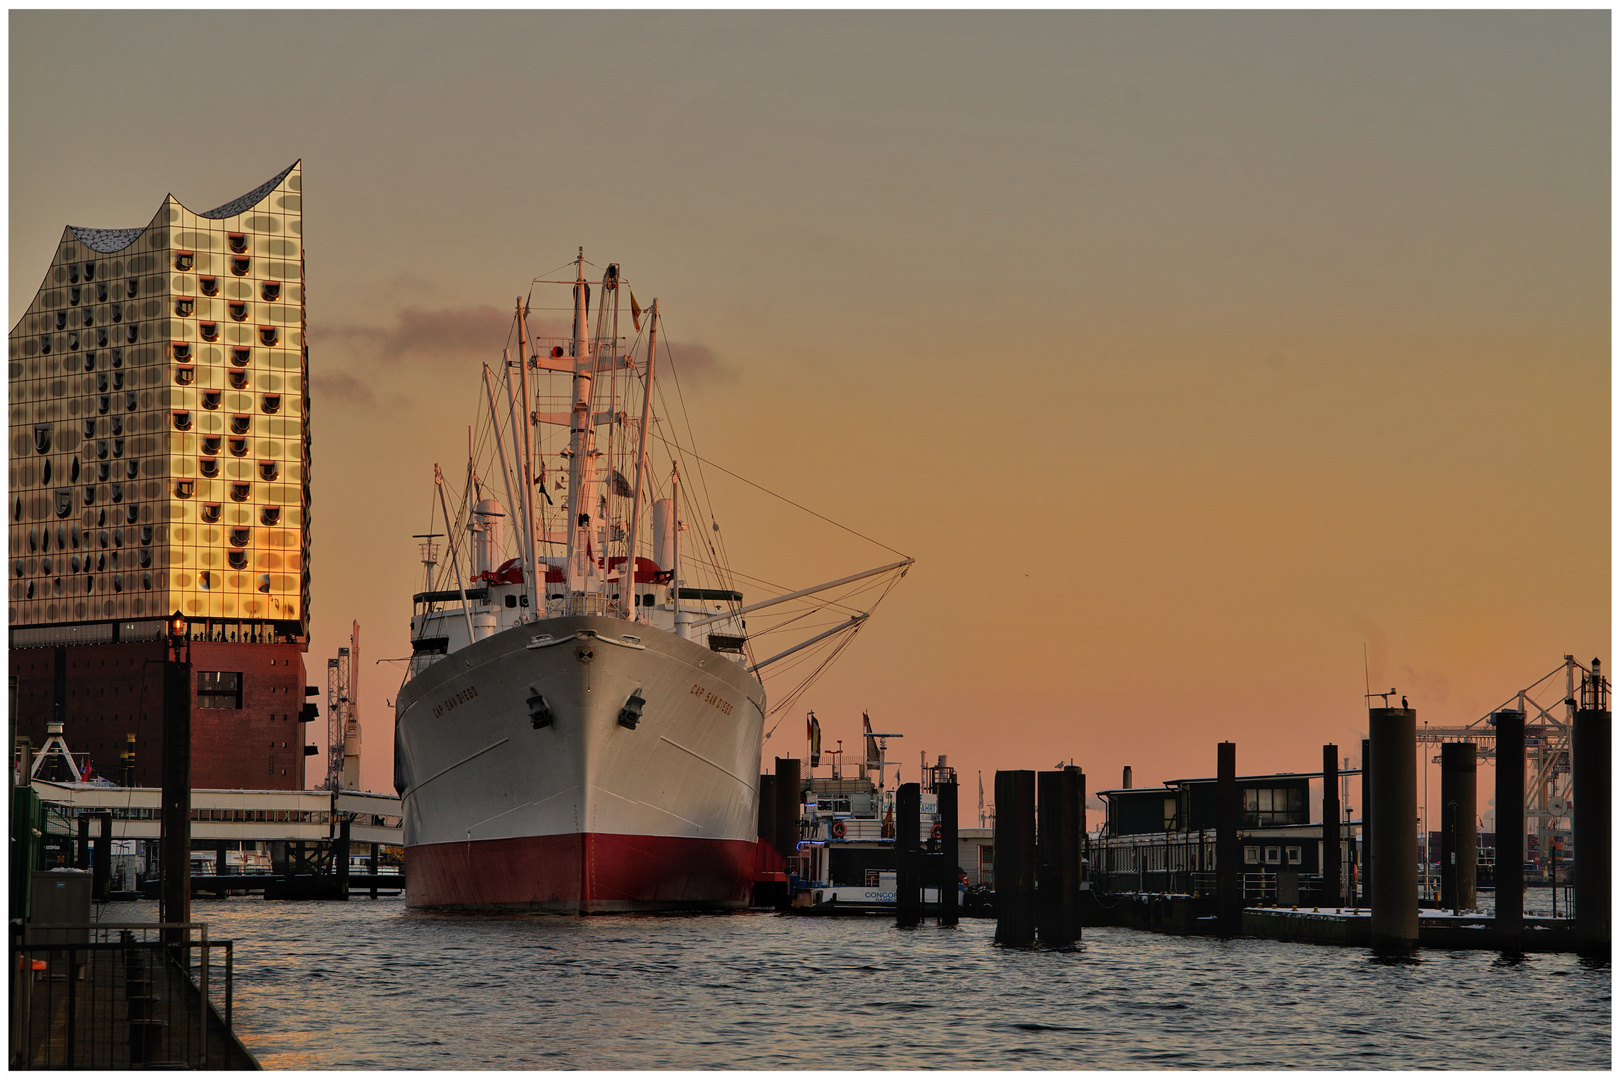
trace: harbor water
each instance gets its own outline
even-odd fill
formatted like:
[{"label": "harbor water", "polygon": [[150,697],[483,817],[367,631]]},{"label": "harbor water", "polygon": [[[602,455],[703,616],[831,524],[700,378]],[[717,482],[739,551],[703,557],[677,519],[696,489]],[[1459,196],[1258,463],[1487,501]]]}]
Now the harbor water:
[{"label": "harbor water", "polygon": [[[1611,1065],[1611,980],[1609,964],[1556,953],[1509,958],[1493,952],[1425,952],[1395,961],[1362,950],[1247,940],[1224,942],[1097,927],[1071,952],[995,946],[993,920],[964,920],[958,927],[897,930],[889,919],[797,917],[755,912],[720,916],[508,917],[433,914],[408,910],[400,899],[297,903],[236,898],[194,901],[193,914],[214,939],[235,939],[235,1024],[245,1044],[269,1069],[1145,1069],[1149,1068],[1606,1069]],[[155,904],[108,904],[106,921],[156,921]]]}]

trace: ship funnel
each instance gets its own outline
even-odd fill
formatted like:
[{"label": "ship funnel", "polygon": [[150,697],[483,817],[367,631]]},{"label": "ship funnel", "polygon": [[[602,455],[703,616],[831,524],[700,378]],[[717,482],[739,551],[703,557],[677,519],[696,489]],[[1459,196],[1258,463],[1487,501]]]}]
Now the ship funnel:
[{"label": "ship funnel", "polygon": [[472,573],[475,578],[493,570],[503,561],[505,508],[497,499],[490,497],[479,501],[473,508],[469,530],[471,534]]}]

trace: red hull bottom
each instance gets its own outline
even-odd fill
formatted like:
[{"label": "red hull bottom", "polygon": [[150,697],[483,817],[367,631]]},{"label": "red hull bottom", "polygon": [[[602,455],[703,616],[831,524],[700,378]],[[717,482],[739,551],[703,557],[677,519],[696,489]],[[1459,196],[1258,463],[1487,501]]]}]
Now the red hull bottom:
[{"label": "red hull bottom", "polygon": [[756,851],[755,841],[586,833],[421,845],[405,848],[406,900],[411,907],[470,910],[542,910],[586,914],[647,911],[706,910],[746,907],[750,899]]}]

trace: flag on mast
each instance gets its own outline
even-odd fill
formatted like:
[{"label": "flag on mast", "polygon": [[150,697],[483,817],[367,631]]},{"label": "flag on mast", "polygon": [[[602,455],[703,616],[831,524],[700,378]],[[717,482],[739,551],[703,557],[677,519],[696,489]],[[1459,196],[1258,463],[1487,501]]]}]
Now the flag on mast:
[{"label": "flag on mast", "polygon": [[807,738],[810,750],[810,764],[812,769],[819,766],[821,754],[821,732],[819,722],[813,712],[809,712],[807,720]]},{"label": "flag on mast", "polygon": [[643,309],[639,305],[634,296],[633,289],[630,290],[631,310],[634,328],[638,331],[641,329],[640,324],[640,320]]},{"label": "flag on mast", "polygon": [[863,767],[863,775],[867,769],[880,769],[882,760],[877,741],[872,734],[872,729],[868,713],[863,711],[864,752]]}]

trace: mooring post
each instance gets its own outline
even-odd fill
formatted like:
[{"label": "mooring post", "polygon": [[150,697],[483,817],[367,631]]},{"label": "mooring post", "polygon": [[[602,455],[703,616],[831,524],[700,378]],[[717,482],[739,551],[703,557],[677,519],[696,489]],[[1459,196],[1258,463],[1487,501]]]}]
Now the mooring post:
[{"label": "mooring post", "polygon": [[1475,909],[1477,902],[1477,748],[1473,742],[1441,743],[1441,904],[1455,913]]},{"label": "mooring post", "polygon": [[800,835],[801,806],[800,759],[778,757],[775,762],[775,807],[776,847],[783,856],[790,859],[796,856]]},{"label": "mooring post", "polygon": [[105,902],[108,898],[110,889],[111,854],[112,848],[112,814],[109,810],[95,813],[98,824],[97,836],[94,847],[91,866],[92,872],[92,898],[97,901]]},{"label": "mooring post", "polygon": [[1491,717],[1496,730],[1495,822],[1495,924],[1501,948],[1516,952],[1520,945],[1523,925],[1524,860],[1524,712],[1516,710],[1500,710]]},{"label": "mooring post", "polygon": [[1060,944],[1071,945],[1082,936],[1080,914],[1081,852],[1083,833],[1083,778],[1078,767],[1069,766],[1062,771],[1059,867],[1061,895],[1059,915]]},{"label": "mooring post", "polygon": [[757,819],[757,836],[773,847],[777,848],[775,790],[775,775],[767,773],[759,775]]},{"label": "mooring post", "polygon": [[338,837],[332,854],[333,868],[337,883],[337,899],[345,901],[349,900],[351,823],[351,814],[340,812]]},{"label": "mooring post", "polygon": [[1583,700],[1575,715],[1571,758],[1574,802],[1575,900],[1576,927],[1583,948],[1607,949],[1611,941],[1611,804],[1612,792],[1611,737],[1612,719],[1600,663],[1594,658],[1591,676],[1584,680]]},{"label": "mooring post", "polygon": [[1418,937],[1418,883],[1416,743],[1415,709],[1375,708],[1369,710],[1370,747],[1373,764],[1373,797],[1374,813],[1370,853],[1375,872],[1371,901],[1371,944],[1376,948],[1407,949],[1416,945]]},{"label": "mooring post", "polygon": [[1035,773],[1031,770],[998,770],[995,779],[995,881],[997,916],[996,941],[1008,945],[1027,945],[1035,940]]},{"label": "mooring post", "polygon": [[1067,944],[1062,925],[1063,889],[1061,868],[1063,800],[1063,774],[1058,771],[1043,771],[1036,774],[1037,796],[1036,829],[1037,876],[1036,884],[1037,934],[1042,941],[1057,948]]},{"label": "mooring post", "polygon": [[920,785],[915,782],[899,785],[896,798],[896,852],[897,856],[896,895],[896,926],[901,927],[915,927],[921,922],[921,890],[922,886],[920,840],[921,819],[920,806]]},{"label": "mooring post", "polygon": [[1089,843],[1086,802],[1087,796],[1087,781],[1083,770],[1076,768],[1076,788],[1077,822],[1076,826],[1078,867],[1076,909],[1076,938],[1081,937],[1080,930],[1082,915],[1078,893],[1089,890]]},{"label": "mooring post", "polygon": [[1322,814],[1323,829],[1321,870],[1324,894],[1323,905],[1336,908],[1340,906],[1343,898],[1340,828],[1339,769],[1336,744],[1324,744],[1323,749],[1323,781]]},{"label": "mooring post", "polygon": [[939,863],[938,884],[940,895],[937,921],[939,925],[957,925],[959,920],[957,896],[959,856],[958,784],[954,781],[936,784],[938,812],[940,817],[942,854]]},{"label": "mooring post", "polygon": [[369,895],[370,899],[376,899],[378,895],[379,851],[380,844],[373,842],[370,846],[370,851],[368,859],[368,867],[371,880]]},{"label": "mooring post", "polygon": [[[189,923],[191,893],[190,870],[191,829],[190,824],[191,707],[192,677],[186,624],[178,615],[170,620],[168,653],[164,666],[162,764],[160,922],[167,924]],[[164,930],[164,939],[171,943],[184,942],[188,931],[181,929]]]},{"label": "mooring post", "polygon": [[1217,926],[1221,936],[1241,935],[1243,902],[1241,875],[1241,854],[1238,838],[1238,829],[1241,818],[1241,805],[1236,779],[1235,742],[1220,742],[1217,748],[1217,809],[1216,872]]},{"label": "mooring post", "polygon": [[1373,873],[1371,854],[1371,837],[1373,816],[1372,779],[1372,759],[1369,739],[1362,739],[1361,744],[1361,824],[1359,838],[1360,895],[1359,906],[1370,908],[1371,904]]},{"label": "mooring post", "polygon": [[90,870],[91,848],[91,836],[90,827],[93,814],[81,807],[77,821],[77,839],[74,852],[74,868],[82,870]]}]

